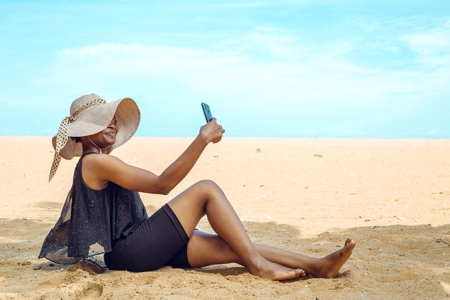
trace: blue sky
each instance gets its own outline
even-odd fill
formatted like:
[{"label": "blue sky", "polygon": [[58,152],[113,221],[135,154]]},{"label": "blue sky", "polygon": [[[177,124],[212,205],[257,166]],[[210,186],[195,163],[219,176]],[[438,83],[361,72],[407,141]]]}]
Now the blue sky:
[{"label": "blue sky", "polygon": [[200,104],[205,101],[231,137],[337,137],[400,138],[450,138],[450,1],[357,0],[341,1],[328,0],[280,1],[118,1],[7,1],[0,1],[0,135],[54,135],[62,119],[68,115],[71,102],[83,94],[97,93],[108,101],[131,96],[141,108],[142,118],[137,136],[195,136],[204,121]]}]

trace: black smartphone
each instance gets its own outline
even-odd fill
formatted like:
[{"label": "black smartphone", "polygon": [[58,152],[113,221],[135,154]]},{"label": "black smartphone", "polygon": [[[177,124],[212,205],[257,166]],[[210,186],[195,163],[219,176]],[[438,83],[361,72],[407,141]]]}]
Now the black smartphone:
[{"label": "black smartphone", "polygon": [[213,119],[209,105],[205,103],[201,103],[201,104],[206,121],[207,122],[211,121],[212,117]]}]

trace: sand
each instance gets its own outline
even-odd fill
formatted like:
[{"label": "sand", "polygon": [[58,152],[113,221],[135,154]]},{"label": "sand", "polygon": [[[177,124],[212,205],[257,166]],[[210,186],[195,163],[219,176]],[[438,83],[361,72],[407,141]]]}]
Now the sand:
[{"label": "sand", "polygon": [[[49,137],[0,137],[0,299],[444,299],[450,296],[450,140],[345,139],[250,139],[225,138],[221,143],[209,146],[187,178],[167,196],[141,194],[147,210],[151,213],[190,185],[202,179],[212,179],[221,186],[234,206],[253,241],[317,257],[323,256],[341,247],[348,236],[358,242],[352,256],[342,268],[337,278],[331,279],[302,278],[285,282],[270,282],[251,275],[242,267],[236,264],[211,266],[207,268],[186,270],[165,267],[154,272],[136,273],[108,270],[99,274],[88,265],[62,266],[37,258],[43,240],[56,221],[70,186],[76,160],[63,161],[52,183],[46,183],[53,154]],[[136,137],[113,153],[130,164],[146,168],[158,174],[182,152],[193,138],[152,138]],[[197,227],[208,232],[212,231],[205,219]]]}]

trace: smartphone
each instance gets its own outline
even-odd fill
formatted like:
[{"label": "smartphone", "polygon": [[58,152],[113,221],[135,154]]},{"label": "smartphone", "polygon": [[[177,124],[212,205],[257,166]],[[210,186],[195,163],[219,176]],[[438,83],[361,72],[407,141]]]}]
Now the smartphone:
[{"label": "smartphone", "polygon": [[212,121],[210,120],[214,117],[212,117],[211,111],[208,104],[204,103],[201,103],[201,104],[203,111],[206,121],[207,122]]}]

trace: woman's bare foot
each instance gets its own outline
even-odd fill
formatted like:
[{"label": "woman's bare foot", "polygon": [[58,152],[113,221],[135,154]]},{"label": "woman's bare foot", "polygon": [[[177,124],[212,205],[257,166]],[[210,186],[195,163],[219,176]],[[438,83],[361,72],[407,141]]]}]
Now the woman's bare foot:
[{"label": "woman's bare foot", "polygon": [[318,260],[317,266],[315,272],[310,274],[319,278],[333,278],[337,276],[339,271],[342,266],[348,259],[351,255],[354,248],[357,243],[350,238],[345,241],[345,246],[339,250],[328,255]]},{"label": "woman's bare foot", "polygon": [[276,263],[273,263],[261,257],[261,261],[252,268],[248,268],[251,274],[258,276],[261,278],[270,280],[275,281],[280,281],[292,279],[303,276],[306,276],[306,272],[301,269],[293,269],[280,265]]}]

